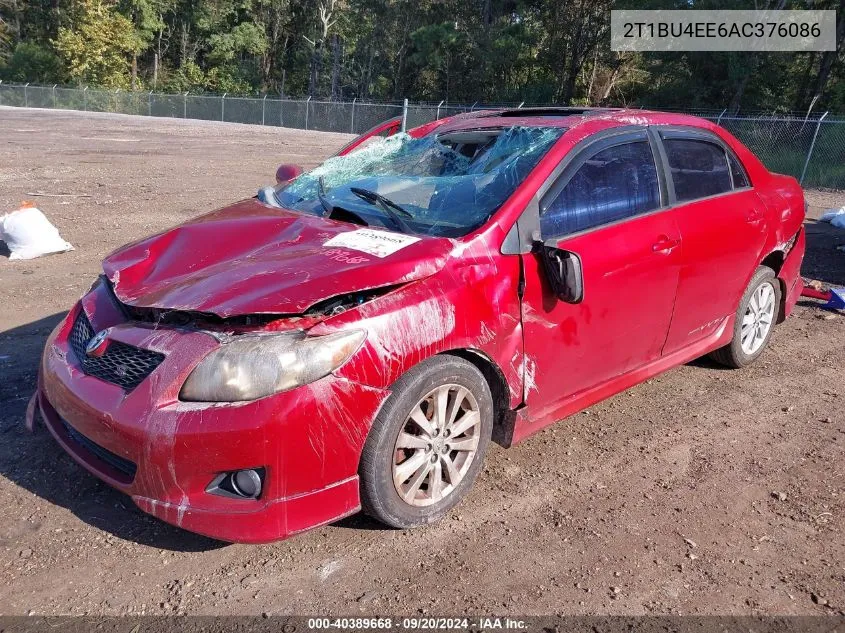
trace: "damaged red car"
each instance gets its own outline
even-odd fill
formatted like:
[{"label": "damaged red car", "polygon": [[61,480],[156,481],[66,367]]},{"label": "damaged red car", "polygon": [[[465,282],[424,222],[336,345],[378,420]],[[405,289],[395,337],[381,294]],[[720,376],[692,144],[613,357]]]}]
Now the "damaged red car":
[{"label": "damaged red car", "polygon": [[391,527],[408,528],[439,520],[465,496],[476,478],[491,439],[508,447],[552,423],[677,365],[708,354],[724,365],[742,368],[763,353],[775,324],[790,314],[801,291],[799,273],[804,247],[804,194],[795,179],[774,174],[724,129],[695,117],[624,110],[526,109],[478,112],[441,120],[387,138],[376,135],[397,125],[390,121],[307,174],[291,165],[279,169],[279,183],[259,195],[117,250],[103,261],[103,274],[49,336],[27,422],[40,418],[64,450],[95,476],[129,495],[142,510],[183,528],[229,542],[263,542],[280,539],[363,510]]}]

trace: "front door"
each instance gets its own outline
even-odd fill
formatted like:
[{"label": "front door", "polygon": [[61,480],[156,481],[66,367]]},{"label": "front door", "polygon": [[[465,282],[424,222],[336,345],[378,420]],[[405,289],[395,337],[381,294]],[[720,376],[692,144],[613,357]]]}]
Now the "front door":
[{"label": "front door", "polygon": [[576,305],[560,301],[550,289],[540,256],[534,254],[524,255],[525,287],[523,301],[526,401],[537,416],[553,410],[567,399],[659,358],[669,329],[679,274],[681,239],[674,217],[664,208],[665,192],[662,192],[652,145],[644,131],[631,133],[583,150],[564,171],[559,182],[551,187],[540,202],[540,227],[542,242],[579,255],[583,272],[583,300]]}]

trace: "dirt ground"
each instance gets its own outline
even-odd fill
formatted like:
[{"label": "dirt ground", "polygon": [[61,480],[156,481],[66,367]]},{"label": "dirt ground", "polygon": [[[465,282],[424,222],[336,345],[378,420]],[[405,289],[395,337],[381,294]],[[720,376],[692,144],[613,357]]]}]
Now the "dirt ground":
[{"label": "dirt ground", "polygon": [[[749,369],[729,372],[704,360],[676,369],[556,425],[509,450],[493,447],[471,495],[443,523],[413,531],[392,531],[360,516],[269,546],[225,545],[173,528],[141,513],[129,500],[74,465],[42,427],[32,436],[23,429],[24,408],[34,388],[39,355],[48,332],[98,275],[100,259],[115,247],[232,201],[253,195],[282,161],[312,166],[344,143],[344,135],[227,124],[0,108],[0,210],[14,210],[22,199],[33,199],[77,250],[28,262],[12,262],[0,254],[0,587],[0,614],[436,614],[845,614],[845,318],[804,303],[775,333],[770,349]],[[809,220],[805,276],[845,287],[845,232]],[[808,192],[812,213],[845,203],[844,193]]]}]

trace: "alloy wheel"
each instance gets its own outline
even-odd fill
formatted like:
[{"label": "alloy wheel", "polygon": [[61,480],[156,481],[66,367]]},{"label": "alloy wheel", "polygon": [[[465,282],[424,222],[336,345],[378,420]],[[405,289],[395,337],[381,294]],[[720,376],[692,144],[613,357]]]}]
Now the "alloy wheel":
[{"label": "alloy wheel", "polygon": [[762,347],[770,331],[776,310],[775,302],[776,294],[774,288],[770,282],[765,282],[759,286],[752,295],[749,301],[744,315],[743,315],[740,334],[741,347],[745,354],[752,355]]},{"label": "alloy wheel", "polygon": [[405,503],[415,506],[427,506],[441,501],[451,493],[465,476],[476,456],[481,435],[481,419],[478,403],[472,393],[465,387],[454,384],[446,384],[433,389],[413,407],[397,437],[394,448],[392,475],[396,490]]}]

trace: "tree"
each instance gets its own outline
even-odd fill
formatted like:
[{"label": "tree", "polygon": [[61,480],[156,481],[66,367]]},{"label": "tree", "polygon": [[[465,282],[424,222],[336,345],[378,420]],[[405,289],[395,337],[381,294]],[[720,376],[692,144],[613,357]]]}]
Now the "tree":
[{"label": "tree", "polygon": [[[845,42],[845,0],[354,0],[0,0],[0,74],[21,81],[49,81],[50,76],[98,86],[249,94],[281,92],[294,96],[327,96],[333,99],[418,100],[493,103],[566,103],[684,108],[787,110],[791,108],[845,110],[845,67],[841,45]],[[740,8],[835,9],[838,14],[838,50],[812,53],[619,53],[609,50],[609,10],[613,9],[723,9]],[[49,54],[58,53],[59,68]]]},{"label": "tree", "polygon": [[3,78],[16,82],[55,83],[62,81],[62,64],[60,59],[49,49],[37,44],[26,42],[19,42],[10,56],[2,73]]},{"label": "tree", "polygon": [[422,26],[411,34],[414,50],[408,59],[418,76],[418,89],[424,99],[433,99],[440,95],[447,101],[453,96],[453,84],[456,71],[456,59],[460,54],[465,44],[464,35],[457,30],[455,22]]},{"label": "tree", "polygon": [[11,52],[15,39],[20,37],[20,18],[16,0],[0,0],[0,63],[5,62]]},{"label": "tree", "polygon": [[158,61],[160,56],[163,36],[166,26],[165,15],[173,10],[176,4],[175,0],[120,0],[119,8],[122,13],[128,17],[133,26],[136,45],[132,52],[130,76],[132,89],[139,87],[138,72],[138,57],[144,52],[150,49],[154,42],[158,43],[157,49],[154,53],[154,63],[153,74],[155,78],[153,84],[157,81]]},{"label": "tree", "polygon": [[116,11],[116,7],[105,0],[78,0],[71,27],[60,27],[55,42],[55,47],[66,66],[69,77],[78,83],[109,88],[127,88],[130,82],[130,59],[142,47],[131,21]]},{"label": "tree", "polygon": [[[311,46],[312,50],[310,65],[308,91],[308,96],[315,96],[319,93],[321,72],[324,65],[324,53],[329,33],[337,21],[337,11],[341,8],[339,0],[321,0],[318,4],[318,13],[319,25],[313,39],[303,35],[305,40]],[[335,38],[335,48],[339,45]]]}]

